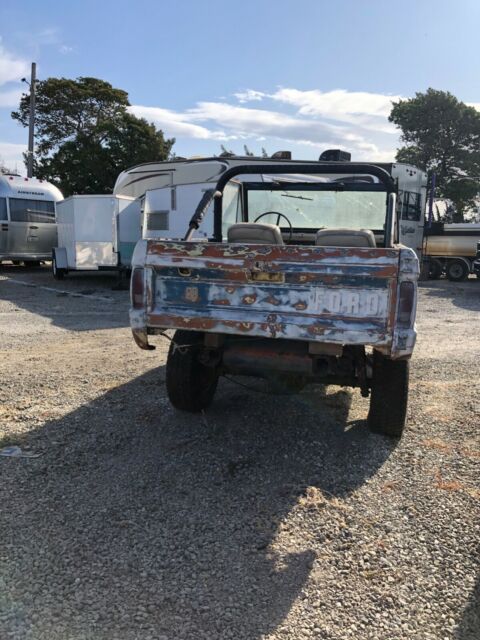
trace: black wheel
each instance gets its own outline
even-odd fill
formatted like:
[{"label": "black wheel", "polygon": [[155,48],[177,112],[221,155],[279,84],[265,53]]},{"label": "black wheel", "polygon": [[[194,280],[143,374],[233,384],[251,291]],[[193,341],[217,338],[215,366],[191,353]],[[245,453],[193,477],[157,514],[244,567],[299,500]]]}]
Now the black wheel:
[{"label": "black wheel", "polygon": [[468,276],[469,270],[466,263],[462,260],[447,260],[446,271],[447,278],[451,281],[457,281],[457,282],[465,280]]},{"label": "black wheel", "polygon": [[216,367],[203,364],[200,359],[203,342],[203,333],[183,330],[176,330],[169,350],[166,367],[166,384],[168,397],[175,408],[194,413],[206,408],[211,404],[216,390],[219,375]]},{"label": "black wheel", "polygon": [[14,266],[19,266],[21,265],[21,261],[17,260],[13,260],[11,261]]},{"label": "black wheel", "polygon": [[379,433],[392,437],[401,437],[405,426],[408,400],[409,366],[409,360],[391,360],[378,352],[374,351],[373,360],[373,374],[371,390],[370,407],[368,418],[368,427],[372,432]]},{"label": "black wheel", "polygon": [[52,269],[53,277],[58,280],[63,280],[63,279],[65,275],[65,270],[63,269],[58,268],[57,265],[55,256],[53,256],[52,259]]},{"label": "black wheel", "polygon": [[429,279],[438,279],[441,277],[443,270],[443,266],[439,259],[430,259],[429,264],[429,268],[428,275]]},{"label": "black wheel", "polygon": [[40,265],[40,261],[34,260],[32,261],[24,261],[24,266],[29,267],[39,267]]}]

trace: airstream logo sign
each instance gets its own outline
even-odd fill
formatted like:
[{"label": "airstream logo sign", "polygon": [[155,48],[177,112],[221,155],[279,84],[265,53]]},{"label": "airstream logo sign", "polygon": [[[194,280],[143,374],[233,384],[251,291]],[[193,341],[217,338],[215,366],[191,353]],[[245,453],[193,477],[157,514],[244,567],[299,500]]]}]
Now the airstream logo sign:
[{"label": "airstream logo sign", "polygon": [[21,194],[39,196],[44,196],[45,194],[41,192],[29,191],[18,189],[18,193]]}]

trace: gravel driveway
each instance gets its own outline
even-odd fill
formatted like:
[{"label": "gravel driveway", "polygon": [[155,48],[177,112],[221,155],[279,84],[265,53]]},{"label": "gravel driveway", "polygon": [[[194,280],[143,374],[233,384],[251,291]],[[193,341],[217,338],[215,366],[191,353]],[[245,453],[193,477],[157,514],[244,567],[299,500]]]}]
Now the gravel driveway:
[{"label": "gravel driveway", "polygon": [[419,338],[413,361],[408,430],[399,444],[368,433],[364,424],[369,402],[356,391],[340,387],[309,388],[297,396],[270,396],[223,380],[211,409],[203,417],[178,413],[169,406],[164,387],[166,345],[158,339],[156,352],[142,352],[133,344],[127,322],[128,294],[112,290],[108,277],[73,276],[61,283],[53,281],[47,269],[30,270],[5,266],[0,273],[0,356],[3,364],[0,388],[0,446],[17,445],[37,458],[0,458],[0,639],[65,640],[297,639],[472,640],[479,639],[480,423],[479,365],[480,355],[480,282],[474,279],[461,284],[438,281],[421,285],[418,321]]}]

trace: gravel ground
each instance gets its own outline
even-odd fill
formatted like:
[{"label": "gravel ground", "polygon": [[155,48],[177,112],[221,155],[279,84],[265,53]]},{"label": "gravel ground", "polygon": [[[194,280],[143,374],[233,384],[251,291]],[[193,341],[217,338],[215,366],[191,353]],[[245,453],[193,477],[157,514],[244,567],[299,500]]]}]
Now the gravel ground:
[{"label": "gravel ground", "polygon": [[163,388],[166,345],[159,340],[156,352],[143,352],[134,346],[127,323],[128,293],[112,290],[108,277],[71,276],[62,283],[53,281],[47,269],[29,270],[5,266],[0,273],[0,353],[3,363],[0,390],[0,444],[17,444],[38,458],[0,458],[0,639],[67,640],[287,639],[478,640],[479,636],[479,435],[480,283],[473,279],[459,285],[441,281],[421,285],[418,321],[419,339],[412,364],[409,428],[400,444],[368,433],[364,423],[369,402],[347,388],[309,388],[296,397],[267,396],[223,380],[211,409],[202,417],[180,414],[170,407]]}]

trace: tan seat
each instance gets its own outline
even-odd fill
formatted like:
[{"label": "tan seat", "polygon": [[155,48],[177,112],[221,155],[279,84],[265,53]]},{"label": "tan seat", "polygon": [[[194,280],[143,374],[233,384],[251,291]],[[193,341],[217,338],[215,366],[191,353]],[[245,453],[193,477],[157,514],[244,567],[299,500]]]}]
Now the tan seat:
[{"label": "tan seat", "polygon": [[229,243],[262,244],[284,244],[280,230],[278,225],[258,223],[237,223],[229,226],[227,233],[227,239]]},{"label": "tan seat", "polygon": [[322,229],[317,232],[315,244],[321,246],[352,247],[376,248],[375,236],[371,230],[361,229],[333,229]]}]

